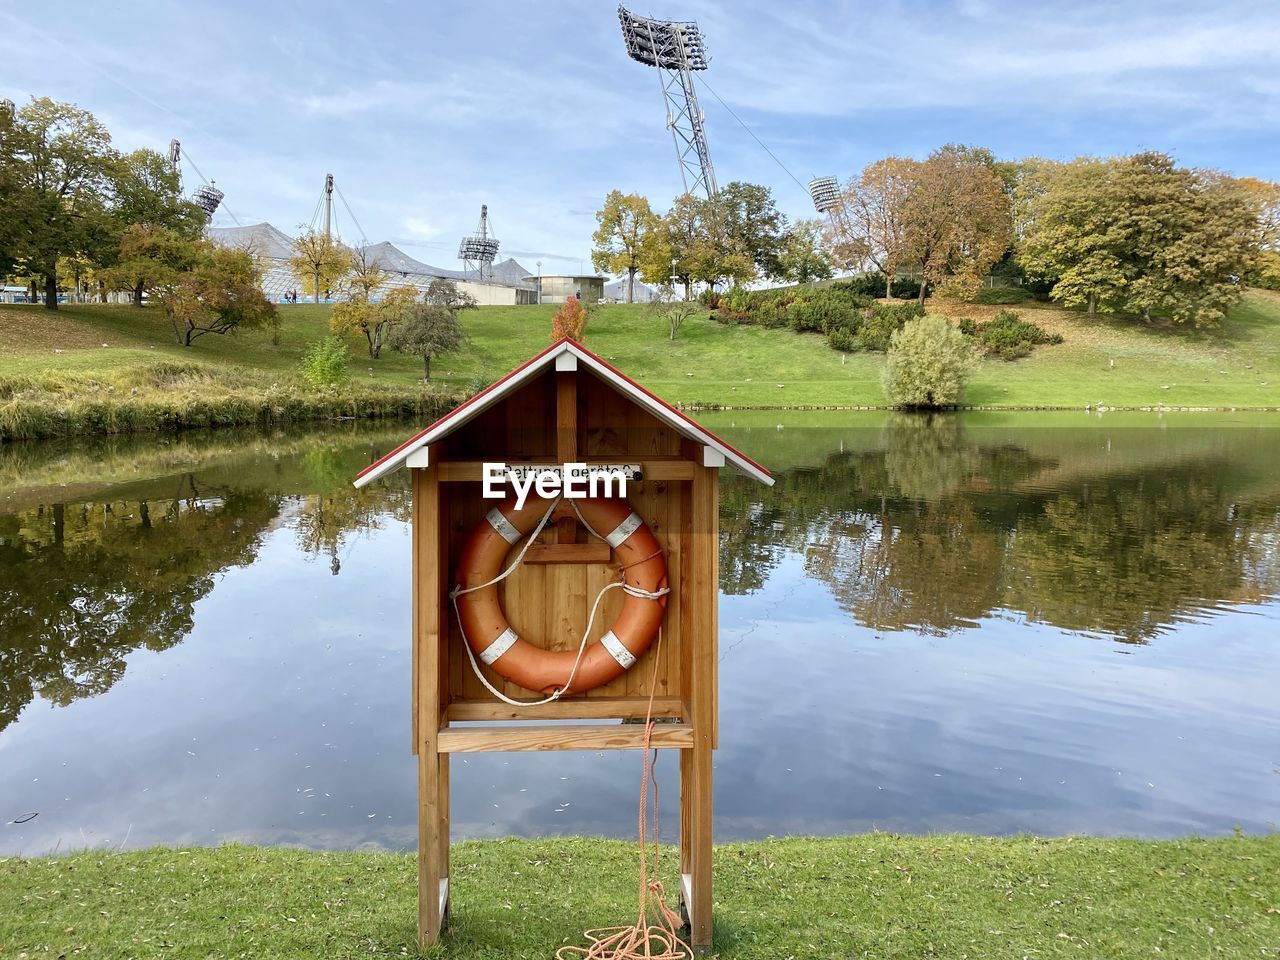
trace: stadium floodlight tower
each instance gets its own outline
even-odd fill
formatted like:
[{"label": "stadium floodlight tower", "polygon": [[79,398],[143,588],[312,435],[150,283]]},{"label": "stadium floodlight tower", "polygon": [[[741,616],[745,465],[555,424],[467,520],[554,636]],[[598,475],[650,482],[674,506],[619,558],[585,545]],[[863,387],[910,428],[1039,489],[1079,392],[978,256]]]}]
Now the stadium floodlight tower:
[{"label": "stadium floodlight tower", "polygon": [[474,265],[479,279],[484,279],[485,267],[492,264],[496,257],[499,249],[499,241],[492,233],[489,222],[487,205],[482,205],[480,220],[475,233],[462,239],[458,251],[458,258],[464,262],[464,276]]},{"label": "stadium floodlight tower", "polygon": [[672,134],[685,192],[692,193],[703,190],[710,199],[718,190],[705,134],[704,116],[699,105],[692,72],[707,70],[708,62],[704,41],[696,22],[663,21],[639,17],[620,5],[618,12],[627,53],[635,61],[657,69],[667,110],[667,124]]},{"label": "stadium floodlight tower", "polygon": [[[213,181],[208,181],[193,192],[191,200],[206,213],[206,219],[210,221],[225,196],[223,191],[217,188]],[[170,140],[168,161],[181,178],[181,162],[183,153],[180,141],[175,138]],[[197,167],[196,172],[204,179]]]},{"label": "stadium floodlight tower", "polygon": [[808,190],[816,210],[822,214],[834,216],[841,206],[838,182],[835,177],[820,177],[809,181]]}]

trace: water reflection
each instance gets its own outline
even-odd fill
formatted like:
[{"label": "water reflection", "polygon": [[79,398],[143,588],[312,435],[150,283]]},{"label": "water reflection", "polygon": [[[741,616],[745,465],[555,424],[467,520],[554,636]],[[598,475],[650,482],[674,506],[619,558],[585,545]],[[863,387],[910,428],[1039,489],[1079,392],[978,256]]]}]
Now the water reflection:
[{"label": "water reflection", "polygon": [[[722,592],[735,595],[759,589],[787,551],[802,553],[807,574],[828,584],[835,599],[861,624],[879,630],[942,634],[971,626],[997,611],[1011,611],[1067,630],[1095,632],[1139,644],[1206,604],[1262,601],[1280,592],[1280,480],[1275,479],[1275,441],[1259,446],[1251,431],[1240,431],[1236,447],[1218,454],[1112,466],[1108,445],[1096,445],[1095,463],[1060,447],[1060,431],[1029,431],[1018,441],[967,430],[959,417],[895,414],[867,447],[830,453],[816,466],[785,471],[774,488],[764,492],[741,478],[726,478],[722,516]],[[1273,479],[1243,487],[1253,466]]]},{"label": "water reflection", "polygon": [[[341,556],[352,538],[379,529],[384,522],[406,522],[410,504],[407,484],[391,482],[355,491],[349,481],[370,442],[360,442],[356,451],[331,445],[331,440],[294,441],[290,466],[283,466],[278,447],[264,464],[243,456],[244,435],[217,439],[245,460],[230,471],[210,469],[149,478],[124,485],[132,496],[116,496],[117,489],[105,488],[99,497],[71,502],[44,502],[0,515],[0,732],[38,695],[57,707],[108,691],[124,674],[127,654],[139,649],[163,651],[181,642],[193,629],[195,604],[210,593],[220,572],[254,563],[265,532],[282,521],[293,529],[302,553],[327,558],[332,574],[340,573]],[[18,475],[18,467],[55,484],[60,475],[82,484],[83,452],[70,466],[45,452],[53,467],[30,462],[40,451],[21,445],[4,449],[0,474]],[[138,470],[171,465],[174,451],[134,439],[111,443],[112,452]],[[14,502],[49,491],[49,487],[8,492]],[[295,483],[313,492],[281,493]]]},{"label": "water reflection", "polygon": [[[721,486],[721,749],[717,756],[717,832],[721,838],[881,829],[1169,834],[1267,828],[1280,804],[1275,648],[1280,624],[1280,424],[1188,416],[1172,427],[1149,416],[1082,424],[1076,416],[931,417],[758,413],[709,415],[708,425],[775,469],[773,489],[727,475]],[[241,840],[337,847],[405,847],[415,843],[415,766],[408,750],[409,492],[404,476],[355,491],[350,476],[402,439],[402,426],[278,431],[0,446],[0,852],[39,852],[53,847]],[[637,766],[625,753],[468,756],[453,766],[453,829],[461,835],[631,832]]]}]

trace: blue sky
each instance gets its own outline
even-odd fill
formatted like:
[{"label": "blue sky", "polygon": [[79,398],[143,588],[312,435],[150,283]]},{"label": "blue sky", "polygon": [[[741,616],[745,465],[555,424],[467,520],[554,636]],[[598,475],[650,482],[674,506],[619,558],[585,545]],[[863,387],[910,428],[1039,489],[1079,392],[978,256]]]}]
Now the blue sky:
[{"label": "blue sky", "polygon": [[[610,188],[642,192],[664,209],[681,187],[656,77],[624,54],[613,1],[340,3],[61,2],[56,9],[0,0],[0,94],[21,102],[32,94],[73,101],[102,117],[121,148],[164,147],[176,135],[203,172],[227,192],[226,206],[243,224],[267,219],[288,232],[310,221],[326,172],[332,172],[370,241],[390,239],[421,260],[454,267],[457,239],[475,227],[481,202],[487,202],[504,252],[553,274],[587,267],[594,212]],[[849,175],[889,153],[920,156],[948,140],[987,146],[1003,157],[1109,154],[1152,148],[1171,152],[1183,163],[1280,180],[1280,2],[1212,2],[923,2],[803,3],[655,0],[635,8],[640,14],[700,21],[712,59],[706,80],[802,182],[817,174]],[[702,99],[718,179],[767,183],[790,217],[811,216],[806,195],[704,88]],[[338,208],[344,240],[360,239],[345,210]]]}]

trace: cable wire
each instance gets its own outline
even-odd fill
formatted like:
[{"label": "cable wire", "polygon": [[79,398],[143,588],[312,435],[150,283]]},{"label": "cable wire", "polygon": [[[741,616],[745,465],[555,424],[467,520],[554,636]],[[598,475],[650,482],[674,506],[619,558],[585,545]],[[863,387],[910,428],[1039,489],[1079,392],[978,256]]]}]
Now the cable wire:
[{"label": "cable wire", "polygon": [[351,218],[361,238],[362,245],[368,246],[369,241],[362,227],[352,211],[341,190],[335,182],[335,190],[338,195],[341,202],[346,211]]},{"label": "cable wire", "polygon": [[701,76],[697,76],[698,82],[702,84],[756,142],[793,181],[803,190],[808,191],[807,185],[800,181],[754,132]]},{"label": "cable wire", "polygon": [[[187,149],[183,146],[182,151],[182,156],[207,186],[213,187],[212,182],[206,178],[197,165]],[[219,207],[226,212],[237,226],[242,226],[241,222],[232,212],[226,204],[225,195]]]}]

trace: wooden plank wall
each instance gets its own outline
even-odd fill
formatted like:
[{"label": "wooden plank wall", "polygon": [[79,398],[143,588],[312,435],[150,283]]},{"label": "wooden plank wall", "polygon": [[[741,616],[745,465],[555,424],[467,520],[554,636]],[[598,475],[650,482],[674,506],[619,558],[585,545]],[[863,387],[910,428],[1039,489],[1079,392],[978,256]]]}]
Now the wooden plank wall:
[{"label": "wooden plank wall", "polygon": [[[547,649],[577,651],[595,595],[620,575],[613,564],[525,564],[500,585],[499,595],[511,626],[522,636]],[[556,374],[547,372],[449,438],[444,457],[451,460],[556,460]],[[666,553],[671,590],[658,655],[660,659],[657,696],[679,696],[681,691],[680,665],[689,661],[683,649],[683,623],[687,623],[679,588],[691,512],[691,484],[683,481],[646,481],[628,484],[628,500],[654,533]],[[585,458],[610,457],[625,462],[682,455],[680,436],[588,372],[577,373],[578,453]],[[493,503],[481,497],[478,483],[449,483],[447,575],[452,582],[454,565],[465,541]],[[449,694],[453,700],[494,701],[471,670],[456,621],[449,609]],[[585,695],[588,699],[649,696],[653,666],[651,651],[622,677]],[[613,590],[605,597],[589,638],[596,641],[615,619],[624,598],[621,590]],[[510,697],[535,700],[533,693],[505,680],[484,666],[488,680]],[[524,711],[530,719],[556,712]],[[584,529],[578,529],[577,542],[590,540]],[[551,526],[542,541],[555,542]]]}]

